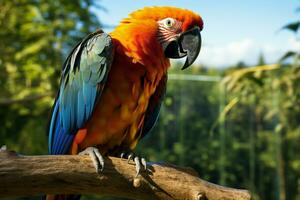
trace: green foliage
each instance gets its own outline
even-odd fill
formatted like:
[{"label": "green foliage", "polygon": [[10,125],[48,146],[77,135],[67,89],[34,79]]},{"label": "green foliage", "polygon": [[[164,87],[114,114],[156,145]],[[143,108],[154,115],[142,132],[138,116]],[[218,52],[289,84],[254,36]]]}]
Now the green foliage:
[{"label": "green foliage", "polygon": [[296,22],[290,23],[284,26],[283,29],[285,29],[295,32],[297,32],[300,26],[300,21],[298,21]]},{"label": "green foliage", "polygon": [[[82,37],[87,33],[98,28],[99,24],[94,14],[90,12],[91,6],[96,4],[91,0],[61,1],[50,1],[38,0],[34,1],[24,0],[7,1],[1,0],[0,7],[0,82],[1,86],[0,95],[0,122],[1,126],[0,135],[0,144],[5,143],[11,148],[24,153],[46,153],[46,137],[45,133],[48,116],[55,92],[57,88],[60,71],[63,59],[72,46]],[[19,104],[11,103],[19,100]]]},{"label": "green foliage", "polygon": [[[248,186],[258,199],[275,199],[278,197],[288,199],[296,199],[297,193],[299,194],[297,183],[300,177],[300,169],[298,165],[300,156],[299,151],[299,143],[300,139],[299,135],[300,111],[300,95],[299,91],[300,67],[296,58],[295,63],[287,65],[260,66],[238,70],[230,74],[224,79],[229,99],[237,98],[240,100],[227,116],[227,122],[234,125],[238,124],[243,127],[248,137],[245,141],[250,145],[246,148],[249,153],[249,176],[252,183]],[[235,131],[236,127],[233,129],[229,129],[231,135],[235,137],[228,140],[233,141],[240,137],[233,134],[241,134],[241,130]],[[266,178],[260,177],[265,176]]]}]

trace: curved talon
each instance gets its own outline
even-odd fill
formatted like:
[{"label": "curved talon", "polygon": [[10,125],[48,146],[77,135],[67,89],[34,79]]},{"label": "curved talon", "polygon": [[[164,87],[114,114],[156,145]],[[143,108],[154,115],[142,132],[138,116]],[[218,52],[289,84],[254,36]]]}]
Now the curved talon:
[{"label": "curved talon", "polygon": [[100,171],[103,171],[104,167],[104,159],[99,150],[97,148],[95,149],[94,150],[94,154],[95,152],[97,159],[98,157],[99,164],[100,162],[101,167]]},{"label": "curved talon", "polygon": [[147,170],[147,166],[146,159],[145,158],[141,158],[141,162],[144,167],[145,170]]},{"label": "curved talon", "polygon": [[129,160],[133,160],[134,155],[135,154],[131,153],[128,155],[127,162],[128,163],[131,161]]},{"label": "curved talon", "polygon": [[134,177],[136,177],[140,174],[141,170],[141,163],[139,157],[136,156],[134,159],[134,160],[136,167],[136,176]]},{"label": "curved talon", "polygon": [[102,171],[103,171],[104,167],[104,159],[103,157],[97,148],[93,147],[89,147],[87,148],[83,151],[78,154],[81,155],[89,155],[91,158],[94,165],[96,169],[97,174],[98,173]]},{"label": "curved talon", "polygon": [[123,152],[120,154],[120,158],[123,160],[125,157],[125,152]]},{"label": "curved talon", "polygon": [[133,152],[129,151],[130,152],[122,152],[120,155],[121,159],[126,159],[127,156],[127,163],[128,163],[132,160],[134,161],[136,168],[136,173],[135,177],[136,177],[140,174],[142,170],[147,170],[147,166],[146,159],[144,158],[140,158],[140,157],[135,155]]}]

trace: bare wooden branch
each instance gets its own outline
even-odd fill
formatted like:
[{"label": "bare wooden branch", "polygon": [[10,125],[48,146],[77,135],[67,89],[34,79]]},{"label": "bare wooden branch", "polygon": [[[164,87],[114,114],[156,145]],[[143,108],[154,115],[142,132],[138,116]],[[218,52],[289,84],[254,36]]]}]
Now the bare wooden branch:
[{"label": "bare wooden branch", "polygon": [[245,190],[240,190],[219,186],[200,179],[194,170],[187,168],[180,168],[172,165],[148,163],[148,167],[151,172],[144,172],[135,178],[135,166],[119,158],[109,157],[105,160],[105,168],[102,173],[97,174],[89,156],[23,156],[12,153],[2,149],[0,152],[0,197],[9,196],[29,196],[45,194],[91,194],[122,197],[133,199],[154,200],[158,199],[167,200],[173,199],[180,200],[202,200],[206,199],[213,200],[249,200],[251,195]]}]

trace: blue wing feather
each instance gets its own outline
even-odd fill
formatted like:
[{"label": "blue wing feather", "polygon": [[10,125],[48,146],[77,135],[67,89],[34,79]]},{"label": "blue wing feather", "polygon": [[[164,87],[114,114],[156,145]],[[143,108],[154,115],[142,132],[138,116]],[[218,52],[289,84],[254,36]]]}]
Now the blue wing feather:
[{"label": "blue wing feather", "polygon": [[92,114],[95,105],[101,94],[103,86],[105,83],[110,69],[113,58],[113,48],[110,36],[100,31],[98,31],[88,36],[74,48],[64,63],[60,87],[56,100],[53,107],[49,130],[49,154],[67,154],[77,131],[83,127]]}]

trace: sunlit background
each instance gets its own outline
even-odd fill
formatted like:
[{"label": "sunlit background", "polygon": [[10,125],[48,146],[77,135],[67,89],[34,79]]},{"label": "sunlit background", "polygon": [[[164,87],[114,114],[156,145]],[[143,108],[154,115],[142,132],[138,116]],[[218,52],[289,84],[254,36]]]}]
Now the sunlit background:
[{"label": "sunlit background", "polygon": [[[93,0],[55,1],[38,0],[34,1],[26,0],[0,0],[0,145],[6,144],[9,148],[25,154],[47,154],[46,129],[52,103],[58,87],[61,67],[64,60],[71,48],[86,34],[102,27],[108,33],[125,17],[132,11],[148,6],[166,5],[190,9],[200,14],[204,21],[204,29],[202,33],[203,45],[199,58],[191,69],[180,71],[178,61],[174,61],[169,73],[168,89],[158,123],[152,132],[138,144],[137,152],[153,162],[167,162],[182,166],[193,167],[203,179],[225,186],[248,189],[255,200],[300,200],[300,74],[299,55],[300,45],[297,31],[299,26],[300,2],[295,0],[275,0],[271,1],[247,0],[230,0],[226,1],[208,0],[152,0],[107,0],[97,1]],[[117,199],[109,197],[83,196],[84,199]],[[27,197],[17,199],[34,199]]]}]

